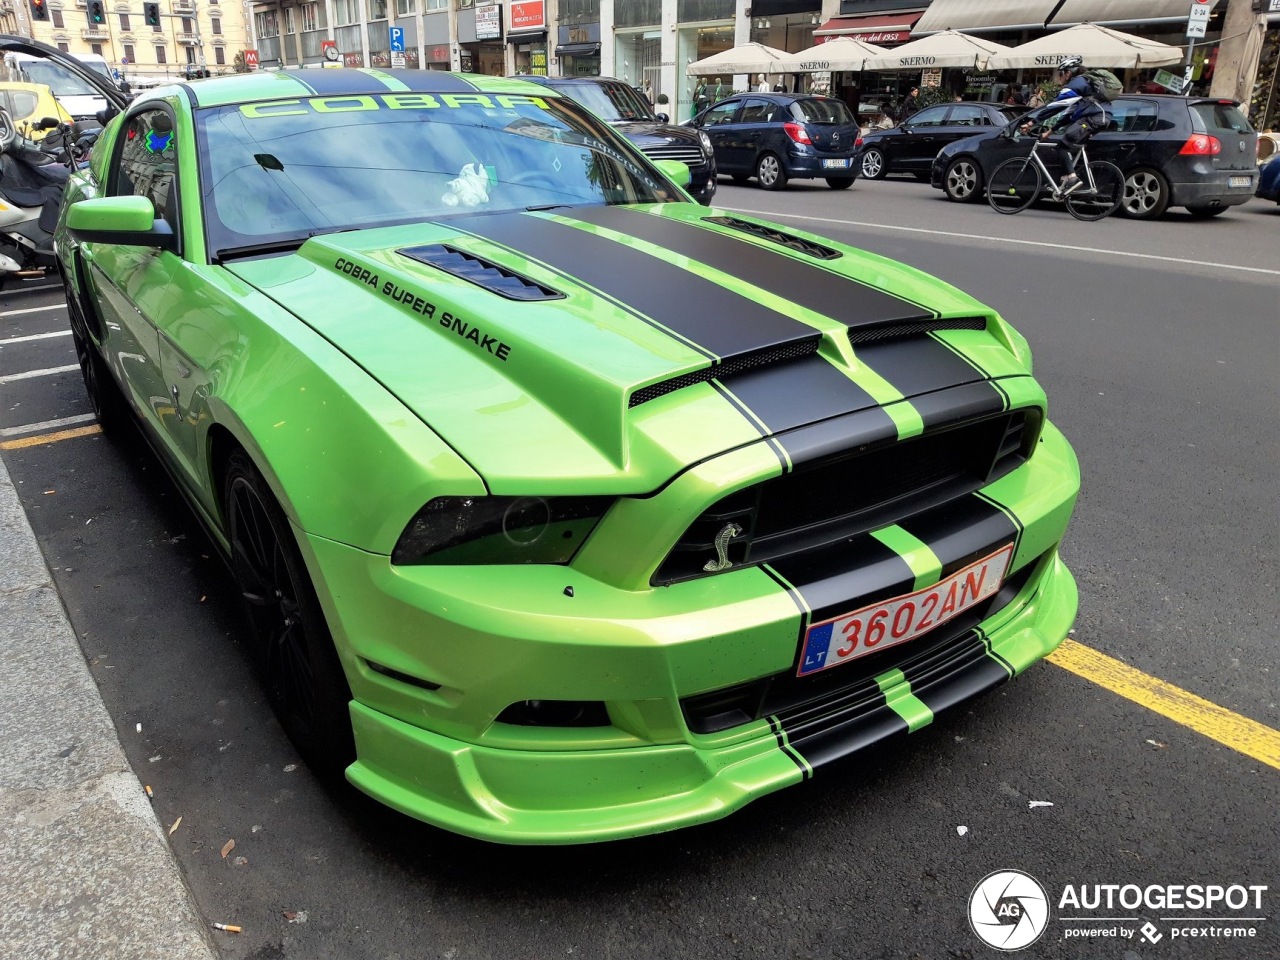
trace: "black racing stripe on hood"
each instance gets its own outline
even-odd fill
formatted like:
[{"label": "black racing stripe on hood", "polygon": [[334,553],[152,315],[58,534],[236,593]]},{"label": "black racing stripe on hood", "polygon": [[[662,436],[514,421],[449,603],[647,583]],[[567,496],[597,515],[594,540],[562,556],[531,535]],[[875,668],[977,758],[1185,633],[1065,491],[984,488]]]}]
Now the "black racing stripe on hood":
[{"label": "black racing stripe on hood", "polygon": [[[409,92],[452,93],[485,93],[485,91],[479,91],[475,85],[466,79],[455,74],[429,70],[402,70],[393,72],[394,79],[405,85]],[[508,90],[507,95],[528,96],[524,93],[514,94]],[[504,95],[496,92],[490,96]]]},{"label": "black racing stripe on hood", "polygon": [[[854,412],[879,407],[878,402],[819,354],[779,366],[757,369],[736,376],[723,382],[723,388],[730,392],[762,422],[772,435]],[[882,411],[877,411],[887,421],[891,419]]]},{"label": "black racing stripe on hood", "polygon": [[977,381],[985,381],[987,377],[985,373],[947,346],[932,336],[922,335],[891,341],[879,342],[855,348],[856,357],[889,382],[905,396],[910,397]]},{"label": "black racing stripe on hood", "polygon": [[970,494],[900,521],[899,526],[930,547],[942,564],[941,577],[945,577],[1010,543],[1017,543],[1021,531],[1008,514],[996,505],[978,494]]},{"label": "black racing stripe on hood", "polygon": [[796,554],[770,562],[769,566],[798,592],[811,613],[801,621],[800,638],[809,626],[851,612],[868,604],[914,591],[915,575],[903,557],[874,537],[864,534],[853,539],[815,550]]},{"label": "black racing stripe on hood", "polygon": [[936,313],[916,304],[834,272],[812,259],[800,259],[740,237],[675,219],[620,207],[583,207],[572,210],[566,215],[598,226],[632,235],[703,263],[712,268],[770,290],[799,305],[854,328],[862,324],[936,317]]},{"label": "black racing stripe on hood", "polygon": [[1002,412],[1006,406],[1006,396],[989,382],[983,381],[964,385],[947,390],[913,397],[911,403],[921,417],[926,429],[945,423],[974,419]]},{"label": "black racing stripe on hood", "polygon": [[499,244],[529,258],[536,259],[568,277],[587,284],[648,320],[721,359],[813,337],[814,329],[735,292],[642,251],[545,218],[524,214],[498,214],[460,218],[449,222],[449,226]]}]

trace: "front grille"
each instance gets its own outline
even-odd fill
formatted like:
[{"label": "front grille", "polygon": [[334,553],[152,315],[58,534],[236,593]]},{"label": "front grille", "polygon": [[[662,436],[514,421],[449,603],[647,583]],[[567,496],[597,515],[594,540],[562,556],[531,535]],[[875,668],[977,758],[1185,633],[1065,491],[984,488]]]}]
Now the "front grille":
[{"label": "front grille", "polygon": [[1036,430],[1031,425],[1035,412],[1017,411],[939,428],[903,442],[894,440],[828,457],[721,499],[697,518],[687,529],[652,578],[655,586],[708,575],[704,565],[718,557],[714,538],[732,522],[742,531],[727,542],[727,557],[733,568],[772,561],[834,543],[901,520],[920,511],[976,490],[1020,465],[1029,454]]},{"label": "front grille", "polygon": [[701,148],[696,144],[654,144],[641,146],[641,150],[652,160],[678,160],[692,167],[701,165],[706,162]]},{"label": "front grille", "polygon": [[974,627],[1009,605],[1041,566],[1044,556],[1031,561],[1007,579],[997,594],[916,640],[857,659],[846,665],[799,678],[793,670],[730,687],[684,698],[680,702],[686,723],[693,733],[713,733],[768,716],[776,716],[793,738],[802,731],[810,735],[870,713],[885,703],[875,677],[898,668],[914,686],[939,679],[977,659],[986,657],[986,645]]}]

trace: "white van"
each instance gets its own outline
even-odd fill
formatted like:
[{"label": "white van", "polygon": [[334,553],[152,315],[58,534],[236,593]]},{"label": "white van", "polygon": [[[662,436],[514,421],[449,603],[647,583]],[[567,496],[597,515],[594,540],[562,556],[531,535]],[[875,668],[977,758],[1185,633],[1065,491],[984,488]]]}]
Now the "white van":
[{"label": "white van", "polygon": [[68,54],[91,70],[105,78],[112,86],[119,86],[106,59],[100,55],[89,53]]},{"label": "white van", "polygon": [[[27,54],[11,51],[4,54],[5,70],[8,80],[47,85],[63,107],[75,120],[96,119],[98,112],[105,109],[108,104],[106,98],[86,81],[77,76],[64,66],[56,62]],[[106,75],[110,78],[109,70]]]}]

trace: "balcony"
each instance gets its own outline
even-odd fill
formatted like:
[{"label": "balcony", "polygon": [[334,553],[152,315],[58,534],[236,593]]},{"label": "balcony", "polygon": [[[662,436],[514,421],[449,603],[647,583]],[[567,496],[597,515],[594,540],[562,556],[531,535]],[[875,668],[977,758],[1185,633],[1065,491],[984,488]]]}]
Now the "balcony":
[{"label": "balcony", "polygon": [[195,46],[199,44],[199,38],[193,33],[177,33],[175,37],[176,42],[183,45],[191,46]]},{"label": "balcony", "polygon": [[196,10],[194,0],[172,0],[171,6],[173,15],[194,15]]}]

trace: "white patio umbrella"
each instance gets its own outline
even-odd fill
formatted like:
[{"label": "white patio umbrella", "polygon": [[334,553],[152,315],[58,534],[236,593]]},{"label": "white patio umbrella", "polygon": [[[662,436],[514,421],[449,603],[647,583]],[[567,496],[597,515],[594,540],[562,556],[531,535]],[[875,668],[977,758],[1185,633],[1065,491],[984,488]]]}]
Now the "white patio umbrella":
[{"label": "white patio umbrella", "polygon": [[1185,54],[1181,48],[1149,40],[1091,23],[1082,23],[1065,30],[1047,35],[1020,45],[990,59],[987,69],[1054,68],[1062,57],[1070,55],[1082,56],[1086,67],[1099,67],[1124,69],[1160,66],[1179,63]]},{"label": "white patio umbrella", "polygon": [[769,73],[774,63],[787,55],[785,51],[755,42],[750,42],[729,49],[689,64],[686,69],[686,76],[729,76],[739,74]]},{"label": "white patio umbrella", "polygon": [[889,54],[888,49],[848,36],[840,36],[826,42],[786,55],[775,62],[772,71],[778,73],[798,73],[860,71],[868,58]]},{"label": "white patio umbrella", "polygon": [[1009,51],[1009,47],[953,30],[947,30],[908,43],[866,60],[863,69],[870,71],[891,71],[952,67],[970,67],[987,70],[989,57]]}]

